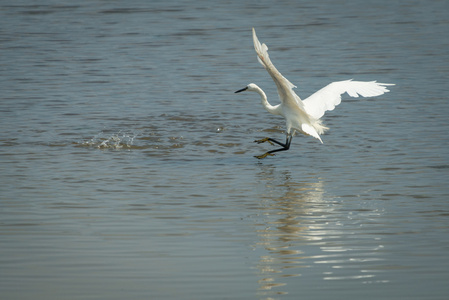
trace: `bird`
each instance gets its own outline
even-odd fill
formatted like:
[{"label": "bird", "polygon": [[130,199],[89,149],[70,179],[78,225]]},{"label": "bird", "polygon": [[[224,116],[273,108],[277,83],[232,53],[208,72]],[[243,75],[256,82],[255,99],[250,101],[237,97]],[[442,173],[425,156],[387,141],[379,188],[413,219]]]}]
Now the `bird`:
[{"label": "bird", "polygon": [[252,34],[254,46],[258,60],[272,78],[276,86],[280,100],[280,104],[272,105],[268,102],[266,94],[260,87],[252,82],[242,89],[236,91],[235,94],[246,91],[257,92],[260,96],[263,107],[270,113],[284,117],[286,122],[286,139],[285,144],[269,137],[254,141],[258,144],[268,142],[272,145],[276,144],[282,147],[254,157],[262,159],[268,156],[274,156],[276,152],[289,150],[291,145],[292,139],[296,132],[311,136],[323,143],[320,135],[329,129],[322,123],[321,118],[326,112],[332,110],[341,103],[341,96],[346,93],[352,97],[372,97],[379,96],[389,91],[387,87],[395,85],[390,83],[379,83],[375,81],[355,81],[352,79],[333,82],[316,92],[303,101],[293,90],[296,86],[283,76],[272,63],[268,54],[268,48],[266,44],[261,44],[257,36],[254,28],[252,28]]}]

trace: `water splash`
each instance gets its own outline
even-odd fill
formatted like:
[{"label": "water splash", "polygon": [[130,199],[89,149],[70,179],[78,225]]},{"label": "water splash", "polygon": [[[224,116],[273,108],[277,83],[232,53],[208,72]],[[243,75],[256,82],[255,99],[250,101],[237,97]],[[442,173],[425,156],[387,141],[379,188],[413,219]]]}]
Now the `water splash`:
[{"label": "water splash", "polygon": [[84,142],[80,143],[81,146],[94,147],[101,149],[132,149],[134,141],[137,136],[137,134],[120,131],[119,132],[108,135],[103,132],[101,132],[89,140]]}]

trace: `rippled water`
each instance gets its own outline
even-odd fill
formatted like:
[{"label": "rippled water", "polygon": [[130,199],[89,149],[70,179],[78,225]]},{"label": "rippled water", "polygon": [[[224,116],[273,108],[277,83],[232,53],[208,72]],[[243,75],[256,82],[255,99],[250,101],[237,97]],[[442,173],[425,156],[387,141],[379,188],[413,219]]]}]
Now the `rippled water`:
[{"label": "rippled water", "polygon": [[[4,299],[446,299],[449,292],[449,210],[447,180],[449,171],[447,78],[449,69],[447,1],[344,1],[246,1],[208,2],[209,1],[43,1],[31,4],[26,1],[3,1],[0,5],[0,272],[0,293]],[[396,83],[390,93],[373,99],[347,99],[323,120],[332,129],[323,137],[324,145],[309,137],[295,136],[291,150],[260,161],[252,157],[270,148],[252,141],[267,136],[283,139],[284,121],[263,111],[257,95],[232,93],[252,81],[263,87],[273,104],[278,100],[273,82],[254,57],[250,27],[256,27],[260,40],[269,45],[271,58],[281,72],[299,87],[297,92],[303,98],[332,81],[353,79]]]}]

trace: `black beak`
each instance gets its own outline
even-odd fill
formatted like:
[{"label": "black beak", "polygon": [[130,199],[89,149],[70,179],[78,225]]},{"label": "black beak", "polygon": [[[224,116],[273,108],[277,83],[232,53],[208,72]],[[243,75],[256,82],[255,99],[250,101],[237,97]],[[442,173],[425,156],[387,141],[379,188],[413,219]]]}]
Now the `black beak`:
[{"label": "black beak", "polygon": [[237,93],[242,92],[247,90],[249,88],[247,87],[244,88],[239,90],[234,93]]}]

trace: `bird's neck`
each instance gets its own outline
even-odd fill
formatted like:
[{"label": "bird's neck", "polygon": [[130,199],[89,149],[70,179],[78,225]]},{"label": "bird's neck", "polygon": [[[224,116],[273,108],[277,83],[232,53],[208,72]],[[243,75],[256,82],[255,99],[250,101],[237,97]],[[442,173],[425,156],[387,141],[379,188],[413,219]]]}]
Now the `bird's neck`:
[{"label": "bird's neck", "polygon": [[278,115],[280,114],[279,109],[279,105],[273,106],[268,102],[267,97],[263,90],[261,88],[257,87],[258,88],[254,90],[261,96],[261,102],[264,108],[269,112],[273,114]]}]

